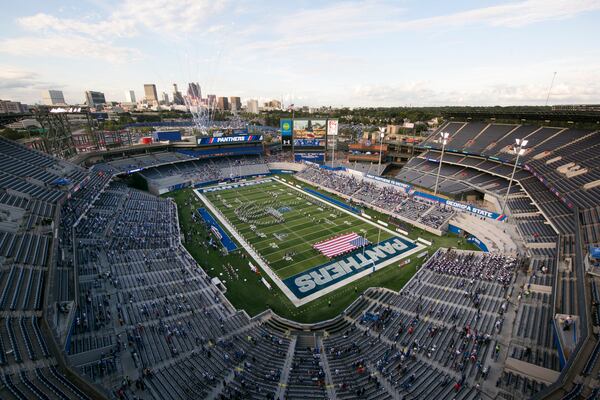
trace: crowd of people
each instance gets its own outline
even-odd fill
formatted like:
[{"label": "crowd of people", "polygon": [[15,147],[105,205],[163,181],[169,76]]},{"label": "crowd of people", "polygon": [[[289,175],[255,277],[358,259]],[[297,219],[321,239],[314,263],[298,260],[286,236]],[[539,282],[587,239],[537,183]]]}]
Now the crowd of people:
[{"label": "crowd of people", "polygon": [[197,159],[191,158],[189,161],[163,165],[145,169],[140,173],[151,181],[160,184],[164,183],[173,184],[188,182],[192,184],[211,182],[234,178],[239,176],[268,173],[265,159],[261,156],[245,155],[246,156]]},{"label": "crowd of people", "polygon": [[320,186],[337,192],[349,197],[350,201],[361,202],[370,206],[374,206],[384,210],[435,229],[441,229],[455,213],[453,208],[418,197],[406,192],[403,188],[374,183],[357,177],[353,175],[311,166],[307,166],[298,176]]},{"label": "crowd of people", "polygon": [[466,252],[448,249],[446,250],[440,250],[425,263],[424,267],[436,272],[471,279],[478,279],[488,281],[495,281],[507,286],[511,283],[515,271],[520,263],[518,259],[500,254],[496,253]]}]

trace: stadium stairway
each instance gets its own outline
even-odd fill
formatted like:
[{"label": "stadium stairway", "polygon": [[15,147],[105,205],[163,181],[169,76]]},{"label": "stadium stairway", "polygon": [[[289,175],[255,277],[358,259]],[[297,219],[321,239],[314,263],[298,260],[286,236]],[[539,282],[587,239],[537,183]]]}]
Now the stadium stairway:
[{"label": "stadium stairway", "polygon": [[321,350],[322,348],[321,355],[321,364],[323,369],[325,373],[325,378],[326,392],[329,400],[336,400],[338,399],[333,382],[332,375],[327,357],[327,353],[324,349],[323,338],[320,336],[316,338],[316,344]]},{"label": "stadium stairway", "polygon": [[[390,381],[383,376],[378,372],[374,372],[373,374],[381,386],[388,394],[389,398],[396,399],[402,399],[401,395],[397,391]],[[370,371],[377,371],[374,365],[368,362],[367,366]]]},{"label": "stadium stairway", "polygon": [[207,400],[214,400],[222,398],[225,387],[232,383],[235,379],[236,373],[235,369],[231,369],[224,378],[219,381],[219,382],[206,397]]},{"label": "stadium stairway", "polygon": [[284,364],[282,369],[282,373],[280,379],[277,392],[276,393],[276,398],[279,399],[284,397],[288,381],[294,354],[294,350],[296,346],[297,340],[297,336],[293,336],[291,339],[286,356]]},{"label": "stadium stairway", "polygon": [[[540,356],[555,355],[554,349],[546,347],[545,343],[538,343],[538,338],[543,336],[544,328],[549,321],[542,319],[544,310],[549,310],[549,305],[544,303],[549,299],[549,295],[535,292],[530,296],[525,296],[519,301],[519,290],[513,290],[510,300],[512,305],[505,315],[508,321],[506,325],[513,334],[502,337],[500,359],[505,360],[506,366],[496,372],[502,372],[493,376],[492,382],[501,382],[500,387],[505,391],[516,395],[522,392],[514,389],[521,383],[526,386],[544,385],[549,381],[545,380],[549,376],[555,376],[559,373],[552,370],[547,362],[551,359],[544,361],[545,357]],[[529,281],[527,274],[518,273],[512,288],[525,287]],[[531,349],[532,354],[540,357],[519,360],[515,349],[526,349]],[[527,334],[526,332],[534,332],[534,329],[536,333]]]}]

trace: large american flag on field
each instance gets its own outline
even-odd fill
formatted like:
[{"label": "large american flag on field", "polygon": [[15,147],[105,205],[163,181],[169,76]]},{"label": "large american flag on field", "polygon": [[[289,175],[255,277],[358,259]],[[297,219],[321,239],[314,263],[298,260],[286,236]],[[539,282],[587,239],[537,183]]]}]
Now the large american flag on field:
[{"label": "large american flag on field", "polygon": [[353,232],[352,232],[323,241],[314,244],[313,247],[329,258],[332,258],[344,253],[348,252],[369,244],[369,241],[363,237]]}]

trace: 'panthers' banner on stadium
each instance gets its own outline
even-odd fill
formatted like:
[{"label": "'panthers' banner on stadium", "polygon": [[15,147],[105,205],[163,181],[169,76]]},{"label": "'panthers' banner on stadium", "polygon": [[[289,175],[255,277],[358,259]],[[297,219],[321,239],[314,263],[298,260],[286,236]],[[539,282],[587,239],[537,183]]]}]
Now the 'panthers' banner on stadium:
[{"label": "'panthers' banner on stadium", "polygon": [[290,289],[297,298],[301,299],[335,284],[349,279],[357,274],[374,268],[373,266],[400,256],[410,250],[414,249],[417,245],[407,240],[398,237],[394,237],[374,245],[368,246],[364,252],[358,251],[348,256],[310,269],[288,278],[283,281],[286,286]]},{"label": "'panthers' banner on stadium", "polygon": [[263,135],[239,135],[235,136],[231,136],[209,137],[197,137],[197,145],[213,145],[226,144],[237,143],[254,142],[258,142],[263,140]]}]

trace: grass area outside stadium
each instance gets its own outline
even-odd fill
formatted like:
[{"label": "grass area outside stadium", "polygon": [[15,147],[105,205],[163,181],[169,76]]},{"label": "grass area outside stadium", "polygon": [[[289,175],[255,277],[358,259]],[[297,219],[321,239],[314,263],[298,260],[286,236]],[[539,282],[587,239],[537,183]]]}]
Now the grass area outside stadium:
[{"label": "grass area outside stadium", "polygon": [[[290,301],[265,274],[260,275],[271,282],[272,290],[268,290],[260,281],[260,277],[250,270],[248,263],[251,259],[242,248],[225,256],[220,249],[214,250],[206,245],[209,234],[203,225],[192,220],[192,213],[203,204],[194,194],[190,188],[163,195],[172,198],[177,202],[181,230],[186,236],[185,247],[210,276],[219,277],[227,288],[226,296],[237,308],[246,310],[251,317],[269,308],[282,317],[305,323],[317,322],[335,317],[357,298],[360,293],[370,287],[384,287],[397,291],[410,279],[424,260],[411,257],[411,262],[403,266],[391,265],[334,291],[301,307],[295,307]],[[412,239],[419,237],[434,243],[429,250],[431,255],[438,247],[454,247],[471,250],[478,250],[475,246],[453,235],[439,237],[418,229],[412,229],[407,236]],[[327,260],[324,256],[316,255],[312,249],[313,240],[300,242],[295,235],[288,234],[291,245],[297,246],[296,256],[310,248],[311,253],[304,253],[305,258],[297,261],[307,264],[298,264],[291,270],[300,270],[316,260],[317,256]],[[265,256],[276,260],[282,256],[275,247],[271,247],[271,242],[261,244],[273,251]],[[387,220],[387,216],[371,210],[365,212],[375,219]],[[284,175],[285,179],[301,186],[308,186],[289,175]],[[299,215],[289,214],[299,225],[301,221],[300,210],[295,210]],[[318,225],[311,223],[305,228],[307,233]],[[313,188],[331,197],[335,197],[326,191],[318,188]],[[322,206],[324,210],[320,218],[330,217]],[[325,237],[335,236],[335,231],[329,231]],[[246,227],[241,226],[237,229],[251,229],[248,223]],[[374,232],[368,232],[367,237],[371,240]],[[282,275],[293,273],[280,269]],[[246,194],[259,198],[257,194]],[[294,208],[286,214],[294,212]],[[282,262],[281,267],[286,268]]]}]

